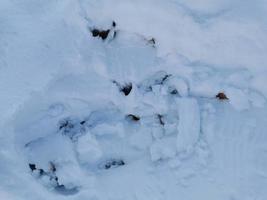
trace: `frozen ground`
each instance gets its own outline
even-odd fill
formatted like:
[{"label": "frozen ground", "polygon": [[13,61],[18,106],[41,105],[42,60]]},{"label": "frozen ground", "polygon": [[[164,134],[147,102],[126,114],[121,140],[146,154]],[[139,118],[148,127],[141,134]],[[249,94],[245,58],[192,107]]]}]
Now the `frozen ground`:
[{"label": "frozen ground", "polygon": [[[24,200],[29,199],[52,200],[56,199],[77,200],[85,199],[93,200],[267,200],[267,60],[266,56],[267,48],[267,3],[263,0],[248,1],[234,0],[134,0],[23,0],[1,0],[0,5],[0,131],[0,200]],[[214,97],[220,92],[224,92],[229,99],[221,100]],[[104,31],[99,38],[97,30]]]}]

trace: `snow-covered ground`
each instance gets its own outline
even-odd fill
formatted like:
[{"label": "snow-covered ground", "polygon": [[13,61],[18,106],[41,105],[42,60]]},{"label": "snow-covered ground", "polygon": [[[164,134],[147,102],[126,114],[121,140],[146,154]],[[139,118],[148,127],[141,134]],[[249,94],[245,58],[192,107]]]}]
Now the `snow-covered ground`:
[{"label": "snow-covered ground", "polygon": [[[0,5],[0,191],[0,200],[55,199],[78,200],[84,199],[95,200],[267,200],[267,194],[267,2],[263,0],[247,1],[233,0],[50,0],[1,0]],[[228,99],[221,100],[215,96],[220,92],[225,94]]]}]

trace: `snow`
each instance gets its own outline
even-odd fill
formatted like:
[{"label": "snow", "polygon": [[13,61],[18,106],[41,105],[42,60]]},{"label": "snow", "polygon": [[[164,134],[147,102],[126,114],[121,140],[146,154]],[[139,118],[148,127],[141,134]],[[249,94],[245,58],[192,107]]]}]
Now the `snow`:
[{"label": "snow", "polygon": [[151,145],[150,149],[151,159],[152,161],[156,161],[166,159],[175,157],[176,153],[176,146],[175,139],[172,137],[168,138],[166,138],[159,140],[156,141]]},{"label": "snow", "polygon": [[[0,5],[0,95],[0,199],[8,200],[43,199],[47,200],[62,199],[76,200],[80,199],[105,200],[133,199],[145,200],[149,199],[162,200],[184,199],[249,200],[267,200],[267,149],[266,145],[267,103],[267,70],[266,66],[267,38],[266,19],[267,3],[263,0],[248,1],[234,0],[153,0],[70,0],[58,1],[24,0],[1,0]],[[106,40],[92,36],[91,29],[110,30]],[[224,92],[228,99],[222,100],[215,97],[220,92]],[[127,94],[122,89],[130,85],[130,89]],[[29,167],[34,165],[36,169]]]},{"label": "snow", "polygon": [[89,134],[85,134],[87,135],[81,137],[77,144],[77,152],[79,161],[84,165],[88,165],[92,164],[96,162],[101,158],[102,154],[103,154],[95,137]]},{"label": "snow", "polygon": [[194,147],[198,140],[200,135],[200,116],[198,103],[195,99],[185,98],[180,98],[177,103],[178,105],[179,123],[178,127],[177,144],[177,151],[178,153],[187,152],[185,153],[190,152],[193,147]]}]

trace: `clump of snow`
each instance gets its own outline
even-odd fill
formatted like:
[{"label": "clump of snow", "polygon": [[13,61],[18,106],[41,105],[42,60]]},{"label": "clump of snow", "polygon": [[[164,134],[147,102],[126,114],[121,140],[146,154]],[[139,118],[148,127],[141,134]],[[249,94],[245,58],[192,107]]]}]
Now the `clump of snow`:
[{"label": "clump of snow", "polygon": [[76,149],[78,158],[81,164],[86,165],[91,165],[99,161],[100,158],[101,160],[102,154],[103,154],[98,142],[97,141],[95,137],[89,133],[83,136],[78,140]]},{"label": "clump of snow", "polygon": [[226,90],[227,96],[230,100],[230,103],[235,109],[240,110],[248,109],[250,106],[249,102],[249,98],[247,94],[241,90],[236,88],[227,88]]},{"label": "clump of snow", "polygon": [[150,148],[151,160],[153,161],[157,161],[171,158],[175,157],[176,153],[176,145],[175,138],[171,137],[167,138],[165,138],[158,140],[154,141]]}]

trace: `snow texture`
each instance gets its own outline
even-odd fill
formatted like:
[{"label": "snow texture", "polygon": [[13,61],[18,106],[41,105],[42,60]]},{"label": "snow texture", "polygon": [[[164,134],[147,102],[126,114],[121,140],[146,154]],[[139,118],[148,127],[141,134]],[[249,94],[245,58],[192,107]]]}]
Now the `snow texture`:
[{"label": "snow texture", "polygon": [[195,99],[186,98],[182,98],[178,100],[177,105],[178,103],[179,123],[178,127],[177,144],[177,152],[187,152],[191,150],[195,145],[200,136],[200,113],[198,103]]},{"label": "snow texture", "polygon": [[[0,199],[7,200],[150,200],[172,200],[176,199],[191,200],[267,200],[267,101],[267,28],[267,4],[265,0],[246,1],[236,0],[98,0],[23,0],[0,0],[0,111]],[[220,92],[228,98],[215,98]]]}]

